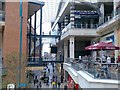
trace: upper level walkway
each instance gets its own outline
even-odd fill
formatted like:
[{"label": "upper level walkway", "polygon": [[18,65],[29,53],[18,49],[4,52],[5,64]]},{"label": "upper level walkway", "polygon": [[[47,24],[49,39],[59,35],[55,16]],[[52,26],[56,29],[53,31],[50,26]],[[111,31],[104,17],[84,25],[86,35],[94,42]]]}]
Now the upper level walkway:
[{"label": "upper level walkway", "polygon": [[32,57],[28,59],[28,64],[26,65],[31,66],[44,66],[44,64],[49,63],[63,63],[65,61],[58,59],[56,59],[54,60],[50,58],[44,59],[43,57],[41,61],[39,57],[34,57],[36,58]]}]

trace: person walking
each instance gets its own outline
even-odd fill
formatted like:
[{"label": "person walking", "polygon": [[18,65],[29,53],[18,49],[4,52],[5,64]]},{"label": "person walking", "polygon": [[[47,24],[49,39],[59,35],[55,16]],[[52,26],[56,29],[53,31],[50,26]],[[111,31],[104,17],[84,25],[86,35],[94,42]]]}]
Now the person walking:
[{"label": "person walking", "polygon": [[47,77],[46,84],[46,86],[49,86],[49,77]]},{"label": "person walking", "polygon": [[35,78],[34,81],[34,87],[36,83],[36,82]]},{"label": "person walking", "polygon": [[42,87],[41,80],[39,83],[39,87],[41,88]]},{"label": "person walking", "polygon": [[55,78],[54,74],[52,79],[54,80]]},{"label": "person walking", "polygon": [[65,80],[64,86],[64,90],[67,90],[67,81]]},{"label": "person walking", "polygon": [[57,76],[55,76],[56,82],[57,80]]},{"label": "person walking", "polygon": [[65,77],[61,76],[61,83],[63,83],[64,78]]},{"label": "person walking", "polygon": [[48,67],[48,71],[50,74],[50,69]]},{"label": "person walking", "polygon": [[58,84],[58,90],[60,90],[60,86],[61,84],[59,80],[57,84]]},{"label": "person walking", "polygon": [[107,63],[109,68],[111,66],[109,64],[111,63],[111,59],[109,55],[107,58]]},{"label": "person walking", "polygon": [[55,88],[55,81],[53,79],[52,84],[53,88]]},{"label": "person walking", "polygon": [[54,72],[54,67],[53,69],[53,74]]},{"label": "person walking", "polygon": [[39,86],[37,83],[37,90],[38,90]]}]

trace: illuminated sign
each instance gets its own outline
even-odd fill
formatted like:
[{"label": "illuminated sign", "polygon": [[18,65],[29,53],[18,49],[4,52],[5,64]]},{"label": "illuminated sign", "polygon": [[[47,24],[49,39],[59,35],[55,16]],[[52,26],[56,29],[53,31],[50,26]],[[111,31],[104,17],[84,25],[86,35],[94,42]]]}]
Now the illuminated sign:
[{"label": "illuminated sign", "polygon": [[75,11],[74,14],[77,15],[98,15],[97,11]]},{"label": "illuminated sign", "polygon": [[108,37],[106,37],[106,41],[107,40],[113,41],[111,42],[114,43],[114,35]]},{"label": "illuminated sign", "polygon": [[75,14],[75,18],[83,18],[81,17],[90,18],[98,18],[99,15],[98,15],[97,11],[75,11],[74,14]]}]

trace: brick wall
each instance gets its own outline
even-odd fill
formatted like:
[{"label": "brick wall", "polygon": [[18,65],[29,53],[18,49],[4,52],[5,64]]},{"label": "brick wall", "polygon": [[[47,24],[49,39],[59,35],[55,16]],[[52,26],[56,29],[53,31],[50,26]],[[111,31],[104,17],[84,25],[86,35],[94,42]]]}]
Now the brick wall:
[{"label": "brick wall", "polygon": [[[6,84],[11,83],[15,83],[17,84],[18,69],[19,59],[19,38],[20,40],[19,36],[20,24],[19,7],[19,2],[6,2],[6,6],[5,11],[6,9],[5,24],[4,36],[3,45],[3,52],[4,64],[6,68],[7,66],[7,74],[4,78],[3,76],[3,86],[4,88]],[[22,62],[24,62],[22,69],[22,82],[25,82],[25,62],[26,54],[27,38],[27,17],[28,5],[27,1],[26,4],[24,1],[23,6],[23,31],[22,35],[23,33],[22,41],[23,39],[22,44],[22,52],[24,59]]]}]

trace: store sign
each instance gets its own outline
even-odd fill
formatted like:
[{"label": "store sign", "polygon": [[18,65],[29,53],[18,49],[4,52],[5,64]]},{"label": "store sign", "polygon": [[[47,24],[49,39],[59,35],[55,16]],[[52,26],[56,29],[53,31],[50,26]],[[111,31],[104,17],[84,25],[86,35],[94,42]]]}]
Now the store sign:
[{"label": "store sign", "polygon": [[110,42],[114,43],[114,35],[107,37],[106,38],[107,41],[112,41]]},{"label": "store sign", "polygon": [[97,11],[75,11],[74,14],[77,15],[98,15]]},{"label": "store sign", "polygon": [[97,18],[99,16],[97,12],[98,11],[75,11],[74,14],[75,14],[75,18],[83,18],[81,17],[90,18]]}]

